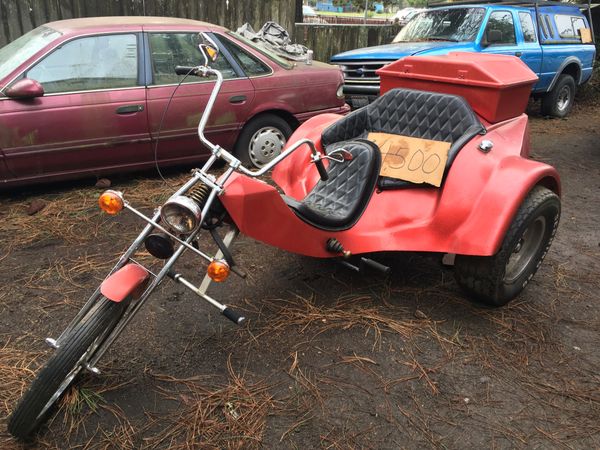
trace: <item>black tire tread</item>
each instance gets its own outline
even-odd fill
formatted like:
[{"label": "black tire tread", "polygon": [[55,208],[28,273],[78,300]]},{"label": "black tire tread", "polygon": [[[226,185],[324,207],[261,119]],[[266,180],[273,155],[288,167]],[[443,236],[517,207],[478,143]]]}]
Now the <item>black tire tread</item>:
[{"label": "black tire tread", "polygon": [[[492,256],[467,256],[457,255],[455,263],[455,278],[460,286],[477,300],[490,306],[503,306],[513,298],[506,298],[501,291],[500,285],[505,273],[505,262],[508,258],[512,250],[512,243],[516,237],[517,233],[522,233],[522,227],[531,215],[542,205],[547,202],[558,201],[558,196],[550,190],[542,186],[537,186],[532,189],[519,208],[509,228],[498,253]],[[528,280],[535,274],[552,242],[556,229],[556,224],[550,224],[553,228],[550,238],[544,245],[543,252]],[[558,212],[560,216],[560,205]]]},{"label": "black tire tread", "polygon": [[[568,74],[561,74],[558,79],[553,89],[542,97],[541,109],[542,115],[560,118],[565,117],[569,114],[572,108],[577,87],[574,78]],[[572,85],[572,92],[571,103],[568,108],[563,114],[559,112],[556,107],[558,92],[565,83],[568,83]]]},{"label": "black tire tread", "polygon": [[33,381],[29,388],[25,393],[11,415],[8,422],[8,431],[15,437],[21,439],[28,439],[42,424],[47,417],[37,417],[63,381],[81,357],[99,335],[110,326],[114,326],[124,310],[125,303],[116,303],[102,297],[86,316],[73,329],[64,343],[55,352]]}]

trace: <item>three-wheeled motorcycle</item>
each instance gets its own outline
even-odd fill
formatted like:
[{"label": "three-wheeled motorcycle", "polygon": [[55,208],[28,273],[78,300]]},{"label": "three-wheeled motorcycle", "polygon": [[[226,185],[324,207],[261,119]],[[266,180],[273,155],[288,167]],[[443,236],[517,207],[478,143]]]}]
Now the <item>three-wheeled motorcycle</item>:
[{"label": "three-wheeled motorcycle", "polygon": [[[211,281],[224,282],[230,275],[245,276],[230,248],[238,232],[286,251],[319,258],[336,259],[356,271],[365,266],[386,272],[390,269],[374,259],[373,253],[414,251],[446,253],[454,262],[457,282],[471,298],[493,306],[503,306],[523,290],[541,264],[556,231],[560,213],[560,181],[555,168],[529,159],[528,119],[524,112],[536,76],[515,57],[462,53],[433,57],[408,57],[379,70],[382,96],[367,106],[344,116],[325,114],[306,121],[295,132],[283,151],[260,169],[245,168],[235,155],[207,140],[203,133],[224,78],[209,66],[218,56],[217,46],[202,34],[199,48],[205,63],[197,67],[176,67],[179,74],[216,78],[215,86],[198,127],[199,140],[212,152],[207,162],[150,217],[135,209],[121,192],[110,190],[100,195],[99,206],[113,216],[126,209],[147,223],[143,230],[59,338],[45,340],[55,351],[10,416],[8,430],[16,437],[27,438],[45,421],[53,406],[81,371],[99,372],[95,365],[155,290],[168,277],[219,310],[237,325],[245,321],[242,315],[206,293]],[[206,275],[199,285],[176,270],[176,263],[184,252],[191,252],[207,265]],[[144,267],[136,258],[144,249],[156,259],[153,267]],[[217,161],[225,162],[224,172],[218,177],[209,171]],[[272,184],[261,180],[272,169]]]}]

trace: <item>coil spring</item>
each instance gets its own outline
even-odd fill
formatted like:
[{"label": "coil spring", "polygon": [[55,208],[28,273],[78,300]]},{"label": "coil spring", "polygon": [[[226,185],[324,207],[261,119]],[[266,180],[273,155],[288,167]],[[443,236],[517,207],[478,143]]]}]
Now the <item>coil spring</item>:
[{"label": "coil spring", "polygon": [[344,249],[342,245],[337,239],[333,238],[329,238],[327,241],[326,246],[326,250],[331,253],[344,253]]},{"label": "coil spring", "polygon": [[189,192],[185,195],[195,201],[202,209],[210,193],[210,189],[206,184],[201,183],[189,191]]}]

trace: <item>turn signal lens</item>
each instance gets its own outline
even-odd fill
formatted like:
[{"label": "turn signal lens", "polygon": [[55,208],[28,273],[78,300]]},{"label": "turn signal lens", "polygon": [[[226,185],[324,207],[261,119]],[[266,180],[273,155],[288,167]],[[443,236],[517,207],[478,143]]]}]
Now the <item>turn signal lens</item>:
[{"label": "turn signal lens", "polygon": [[215,282],[221,282],[225,281],[228,277],[230,272],[230,268],[226,261],[220,260],[214,260],[208,265],[207,272],[208,276]]},{"label": "turn signal lens", "polygon": [[116,191],[110,190],[106,190],[99,198],[99,207],[106,213],[111,215],[115,215],[119,213],[124,207],[124,202],[121,193]]}]

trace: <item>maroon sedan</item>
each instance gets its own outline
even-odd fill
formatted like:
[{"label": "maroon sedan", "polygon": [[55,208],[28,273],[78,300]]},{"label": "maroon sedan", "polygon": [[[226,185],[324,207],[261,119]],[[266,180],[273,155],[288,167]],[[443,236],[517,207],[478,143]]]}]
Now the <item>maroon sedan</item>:
[{"label": "maroon sedan", "polygon": [[0,186],[12,186],[152,167],[156,157],[161,165],[190,163],[206,158],[208,152],[200,145],[196,132],[198,122],[214,83],[210,80],[189,77],[175,90],[182,77],[175,74],[175,66],[199,65],[201,58],[197,45],[197,32],[207,31],[219,45],[222,55],[214,65],[223,73],[225,80],[207,129],[209,139],[227,149],[235,151],[244,162],[259,167],[279,152],[294,128],[312,116],[326,112],[345,113],[349,110],[342,97],[343,77],[338,69],[323,63],[290,62],[257,47],[245,39],[221,27],[186,19],[140,17],[103,17],[52,22],[33,30],[0,50]]}]

